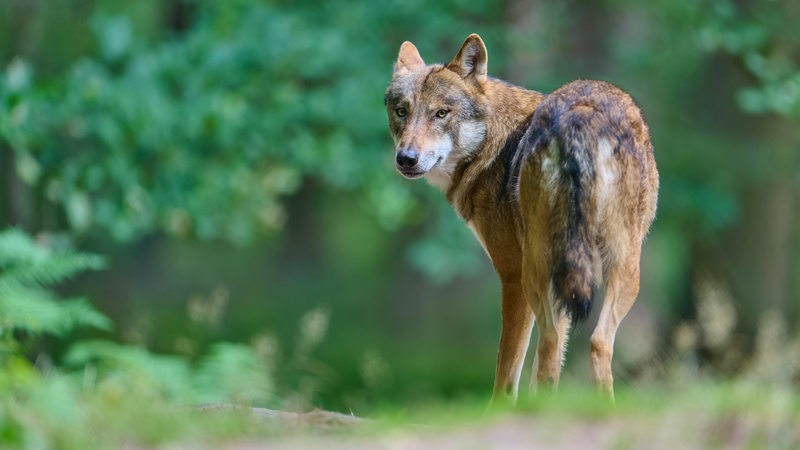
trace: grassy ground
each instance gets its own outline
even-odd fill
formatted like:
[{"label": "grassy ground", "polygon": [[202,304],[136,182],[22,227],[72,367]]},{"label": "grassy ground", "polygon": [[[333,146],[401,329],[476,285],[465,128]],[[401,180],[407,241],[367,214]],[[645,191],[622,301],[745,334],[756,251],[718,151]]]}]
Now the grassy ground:
[{"label": "grassy ground", "polygon": [[[517,409],[494,411],[480,416],[480,405],[469,405],[433,408],[417,418],[432,427],[419,429],[399,427],[382,436],[356,439],[337,448],[506,448],[620,449],[633,448],[664,449],[687,448],[800,448],[800,397],[791,389],[733,383],[693,385],[682,388],[635,390],[619,392],[616,405],[612,405],[582,388],[562,388],[557,395],[542,395],[524,402]],[[304,443],[300,440],[297,448],[303,448]]]},{"label": "grassy ground", "polygon": [[[800,396],[794,388],[733,382],[696,384],[658,389],[638,388],[618,392],[616,404],[611,405],[583,387],[562,386],[558,394],[544,394],[524,401],[516,408],[499,408],[487,411],[483,400],[417,405],[403,409],[388,408],[365,420],[351,420],[346,416],[331,415],[321,412],[297,415],[245,408],[213,408],[209,409],[153,403],[143,399],[124,399],[117,405],[102,403],[81,405],[80,410],[56,412],[51,418],[27,417],[25,430],[2,426],[2,448],[84,448],[247,449],[265,448],[312,449],[496,449],[536,448],[649,449],[701,448],[724,449],[800,449]],[[37,431],[20,440],[14,433],[31,432],[31,427]],[[84,417],[79,421],[69,415],[77,412]],[[60,415],[62,421],[52,421]]]}]

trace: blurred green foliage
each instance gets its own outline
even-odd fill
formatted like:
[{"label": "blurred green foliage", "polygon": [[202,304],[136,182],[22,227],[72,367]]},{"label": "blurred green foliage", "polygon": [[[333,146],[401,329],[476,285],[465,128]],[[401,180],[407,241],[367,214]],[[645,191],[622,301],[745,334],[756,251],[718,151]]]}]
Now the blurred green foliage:
[{"label": "blurred green foliage", "polygon": [[742,88],[737,94],[737,101],[743,110],[753,113],[776,113],[796,120],[800,119],[800,69],[797,58],[800,45],[800,31],[793,25],[798,13],[797,5],[792,2],[773,4],[766,2],[755,2],[738,8],[734,2],[718,1],[713,3],[712,19],[701,32],[699,40],[706,51],[722,50],[738,57],[755,80],[752,85]]},{"label": "blurred green foliage", "polygon": [[[253,236],[280,230],[286,222],[284,198],[310,179],[338,192],[350,192],[383,226],[393,229],[417,218],[418,198],[432,197],[432,192],[409,185],[386,168],[389,155],[383,115],[378,112],[395,43],[369,39],[376,30],[402,37],[401,24],[414,20],[415,6],[400,2],[374,5],[360,3],[286,7],[265,2],[232,2],[200,2],[193,6],[193,27],[174,37],[147,47],[129,17],[98,11],[88,23],[97,43],[97,56],[79,59],[45,89],[35,89],[35,69],[22,57],[13,58],[0,82],[0,133],[14,151],[18,175],[27,183],[37,186],[45,200],[60,207],[70,229],[81,234],[96,226],[108,231],[118,240],[127,241],[155,231],[179,235],[228,240],[240,244],[253,241]],[[451,267],[412,255],[411,260],[434,278],[445,281],[465,269],[474,271],[479,259],[474,246],[461,250],[467,232],[454,226],[458,220],[444,212],[436,221],[449,231],[456,229],[457,242],[422,241],[414,251],[450,261]],[[428,39],[456,42],[467,27],[432,14]],[[491,1],[467,6],[464,13],[480,17],[494,17]]]},{"label": "blurred green foliage", "polygon": [[104,265],[103,260],[99,256],[68,252],[64,250],[56,251],[35,243],[29,236],[18,230],[12,229],[0,233],[0,346],[0,361],[7,364],[7,359],[22,352],[20,335],[32,335],[51,334],[63,337],[78,327],[91,326],[108,330],[111,325],[109,319],[94,310],[85,299],[61,299],[47,286],[58,283],[71,276],[87,269],[99,269]]},{"label": "blurred green foliage", "polygon": [[[673,342],[683,330],[702,343],[702,326],[686,326],[707,294],[695,288],[708,275],[729,292],[739,320],[729,332],[731,353],[712,345],[690,354],[717,374],[735,374],[748,364],[762,316],[768,312],[793,323],[800,313],[800,236],[797,232],[800,76],[797,2],[689,0],[571,2],[463,1],[316,2],[175,0],[34,2],[6,0],[0,8],[0,122],[0,224],[14,224],[48,245],[38,245],[21,231],[7,231],[0,240],[0,312],[8,386],[47,386],[68,403],[82,394],[75,379],[96,378],[101,402],[118,402],[122,391],[138,384],[163,401],[236,401],[287,406],[370,410],[379,401],[483,395],[491,384],[499,313],[499,286],[478,245],[435,188],[403,179],[394,172],[382,98],[400,42],[414,40],[427,62],[446,62],[469,32],[479,32],[488,44],[491,74],[545,93],[574,78],[609,79],[634,95],[650,123],[662,184],[657,222],[645,247],[641,300],[623,328],[618,344],[652,342],[642,351],[617,351],[622,381],[645,379],[674,356]],[[100,315],[86,300],[64,301],[47,287],[71,274],[104,266],[99,257],[60,251],[71,243],[107,255],[111,270],[83,276],[62,291],[90,293]],[[44,384],[36,359],[48,359],[67,374]],[[577,348],[566,376],[584,370],[572,362],[584,356]],[[11,402],[2,413],[23,422]],[[101,331],[72,331],[87,324]]]},{"label": "blurred green foliage", "polygon": [[[286,220],[282,197],[295,192],[306,177],[339,191],[360,190],[359,198],[386,226],[395,227],[405,222],[416,201],[399,179],[384,168],[387,155],[383,116],[377,113],[390,61],[389,43],[370,39],[372,33],[414,9],[399,2],[379,6],[359,3],[285,7],[263,2],[198,2],[192,27],[176,37],[146,47],[128,16],[98,12],[89,22],[98,44],[96,56],[79,60],[66,70],[65,77],[44,89],[36,89],[35,70],[24,58],[12,59],[1,82],[0,132],[15,152],[18,173],[25,182],[41,187],[44,197],[64,209],[68,227],[79,232],[98,225],[122,241],[160,230],[173,234],[225,239],[239,243],[251,241],[254,235],[280,229]],[[479,14],[489,11],[489,3],[470,6]],[[432,32],[435,39],[456,28],[445,21],[452,26]],[[368,23],[371,27],[347,26]]]},{"label": "blurred green foliage", "polygon": [[[94,423],[109,411],[119,408],[114,414],[121,418],[126,415],[151,414],[182,404],[219,403],[269,404],[276,403],[271,375],[274,371],[269,362],[248,345],[221,342],[213,345],[207,354],[194,363],[182,356],[153,354],[142,348],[117,344],[106,340],[78,342],[70,347],[61,367],[54,367],[47,356],[41,355],[32,364],[26,357],[38,336],[47,333],[67,338],[79,328],[88,326],[109,331],[111,326],[109,319],[97,311],[84,300],[60,300],[49,286],[88,269],[100,269],[103,265],[102,258],[36,242],[18,230],[0,231],[0,393],[0,442],[4,448],[80,448],[79,442],[92,442],[98,446],[104,439],[91,436]],[[109,433],[106,439],[116,440],[117,434]]]}]

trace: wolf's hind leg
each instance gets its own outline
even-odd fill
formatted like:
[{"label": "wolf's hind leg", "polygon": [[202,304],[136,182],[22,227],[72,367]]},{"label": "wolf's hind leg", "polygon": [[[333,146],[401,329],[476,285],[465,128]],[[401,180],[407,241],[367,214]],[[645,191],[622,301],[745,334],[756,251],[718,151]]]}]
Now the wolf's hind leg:
[{"label": "wolf's hind leg", "polygon": [[568,317],[561,311],[553,305],[551,282],[544,271],[537,272],[530,269],[526,269],[523,263],[523,283],[525,290],[525,294],[537,319],[538,339],[532,373],[531,384],[531,390],[535,392],[539,385],[557,388],[563,363],[570,323]]},{"label": "wolf's hind leg", "polygon": [[590,367],[593,380],[598,390],[612,399],[614,398],[612,368],[611,366],[615,336],[620,323],[627,314],[637,298],[640,278],[639,261],[641,251],[641,244],[633,246],[630,254],[620,263],[612,265],[608,268],[605,297],[596,327],[590,339],[591,348],[590,353]]},{"label": "wolf's hind leg", "polygon": [[534,359],[530,387],[532,392],[536,392],[538,386],[542,386],[557,389],[565,354],[570,326],[570,320],[566,315],[555,309],[554,316],[555,321],[548,326],[544,326],[539,321],[538,330],[538,338],[536,355]]},{"label": "wolf's hind leg", "polygon": [[534,317],[531,309],[523,294],[519,281],[503,283],[502,290],[502,325],[492,402],[502,399],[506,399],[512,403],[516,401],[520,376],[529,344]]}]

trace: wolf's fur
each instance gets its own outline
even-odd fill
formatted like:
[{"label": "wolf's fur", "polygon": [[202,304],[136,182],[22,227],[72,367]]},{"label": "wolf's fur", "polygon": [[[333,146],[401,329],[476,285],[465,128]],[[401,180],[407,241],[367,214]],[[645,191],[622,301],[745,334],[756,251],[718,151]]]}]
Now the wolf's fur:
[{"label": "wolf's fur", "polygon": [[588,317],[595,292],[603,286],[605,295],[597,326],[591,337],[590,364],[596,386],[613,396],[611,358],[616,330],[637,297],[639,286],[639,259],[643,240],[655,215],[658,178],[647,125],[631,97],[611,84],[597,81],[574,81],[546,96],[487,76],[487,52],[479,35],[470,35],[448,65],[426,65],[411,42],[403,42],[385,100],[400,173],[409,178],[424,177],[440,188],[483,245],[502,282],[502,329],[493,394],[516,398],[520,374],[535,317],[538,321],[539,335],[534,371],[536,381],[557,385],[570,323]]}]

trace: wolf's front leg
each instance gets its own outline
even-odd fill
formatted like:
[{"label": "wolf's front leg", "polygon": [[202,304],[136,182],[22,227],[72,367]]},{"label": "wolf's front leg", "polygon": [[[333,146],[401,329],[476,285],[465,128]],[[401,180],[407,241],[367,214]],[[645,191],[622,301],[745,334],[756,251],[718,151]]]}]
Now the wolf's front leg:
[{"label": "wolf's front leg", "polygon": [[519,280],[502,284],[502,324],[495,379],[492,399],[492,403],[502,400],[515,403],[517,398],[519,381],[529,343],[534,317],[531,309],[523,295]]}]

